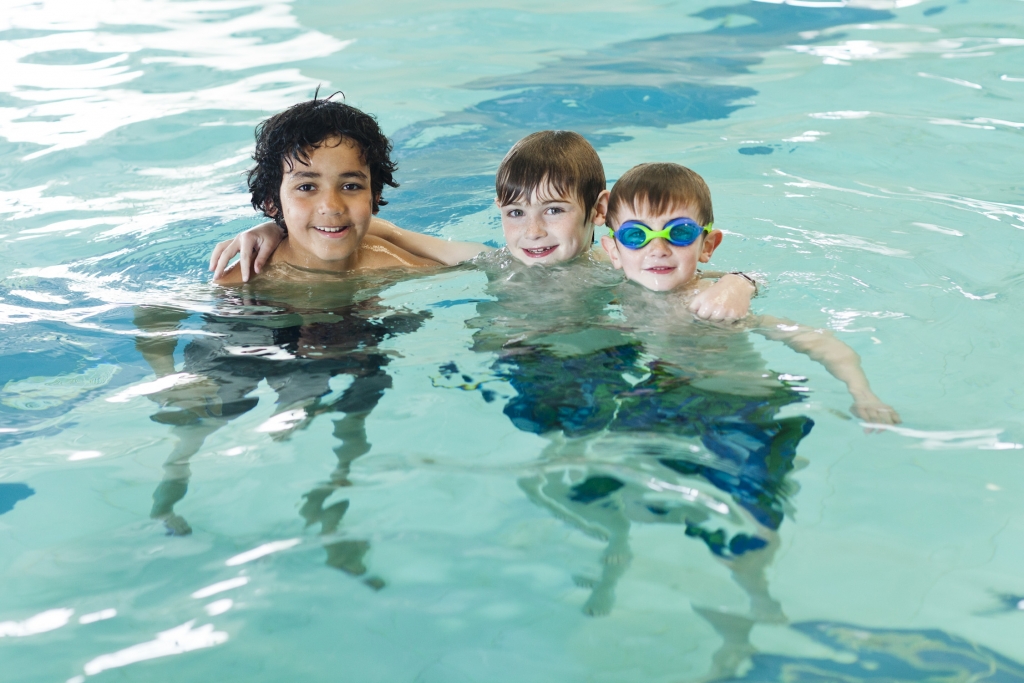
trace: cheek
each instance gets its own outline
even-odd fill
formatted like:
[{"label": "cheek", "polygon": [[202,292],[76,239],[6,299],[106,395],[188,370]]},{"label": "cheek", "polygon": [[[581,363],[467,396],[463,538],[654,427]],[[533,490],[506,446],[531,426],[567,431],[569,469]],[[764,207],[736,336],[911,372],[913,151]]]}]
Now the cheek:
[{"label": "cheek", "polygon": [[584,241],[584,237],[579,228],[578,222],[574,219],[567,218],[559,222],[556,227],[556,232],[562,244],[575,246]]}]

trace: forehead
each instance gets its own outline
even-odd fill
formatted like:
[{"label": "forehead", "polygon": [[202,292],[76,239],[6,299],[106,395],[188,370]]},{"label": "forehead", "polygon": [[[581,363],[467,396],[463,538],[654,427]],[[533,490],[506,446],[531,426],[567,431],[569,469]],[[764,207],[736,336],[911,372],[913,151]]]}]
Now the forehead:
[{"label": "forehead", "polygon": [[361,147],[358,143],[348,138],[336,136],[326,138],[317,146],[304,149],[306,159],[287,156],[282,160],[286,174],[292,174],[308,170],[312,166],[330,165],[349,169],[356,168],[363,170],[368,169]]},{"label": "forehead", "polygon": [[508,204],[542,204],[559,202],[573,204],[581,207],[582,203],[571,190],[560,192],[549,180],[545,178],[529,194],[525,193]]},{"label": "forehead", "polygon": [[629,220],[639,220],[645,222],[657,223],[658,227],[669,220],[684,217],[696,220],[700,212],[696,202],[675,201],[663,207],[657,207],[652,205],[643,198],[633,203],[624,203],[619,209],[616,218],[619,223]]}]

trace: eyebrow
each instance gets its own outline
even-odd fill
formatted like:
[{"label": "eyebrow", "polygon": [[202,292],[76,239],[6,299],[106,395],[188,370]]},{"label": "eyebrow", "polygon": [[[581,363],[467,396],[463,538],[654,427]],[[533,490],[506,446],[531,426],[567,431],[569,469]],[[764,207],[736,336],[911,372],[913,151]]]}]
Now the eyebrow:
[{"label": "eyebrow", "polygon": [[[288,176],[298,178],[321,178],[322,174],[312,171],[295,171],[287,174]],[[361,171],[351,171],[338,174],[338,178],[353,178],[366,179],[367,175]]]},{"label": "eyebrow", "polygon": [[533,201],[527,201],[524,199],[520,199],[501,205],[504,206],[523,205],[533,203],[544,205],[545,204],[553,204],[557,203],[564,204],[571,204],[572,200],[568,198],[542,198],[534,197]]}]

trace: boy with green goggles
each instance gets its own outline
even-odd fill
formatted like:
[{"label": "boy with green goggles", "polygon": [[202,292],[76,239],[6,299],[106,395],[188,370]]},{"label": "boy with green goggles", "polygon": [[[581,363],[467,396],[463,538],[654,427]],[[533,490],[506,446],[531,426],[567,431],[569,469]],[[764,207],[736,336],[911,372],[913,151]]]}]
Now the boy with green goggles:
[{"label": "boy with green goggles", "polygon": [[[714,230],[710,191],[703,178],[688,168],[670,162],[638,165],[623,174],[611,191],[607,217],[611,233],[600,240],[615,268],[622,271],[626,279],[653,291],[679,296],[683,302],[708,286],[697,274],[697,264],[708,262],[723,238],[722,231]],[[870,424],[898,424],[901,418],[894,409],[881,401],[871,390],[856,352],[827,332],[769,316],[747,317],[742,330],[749,330],[783,343],[821,363],[832,375],[845,383],[854,400],[851,412]],[[661,231],[653,231],[648,225],[662,225]]]}]

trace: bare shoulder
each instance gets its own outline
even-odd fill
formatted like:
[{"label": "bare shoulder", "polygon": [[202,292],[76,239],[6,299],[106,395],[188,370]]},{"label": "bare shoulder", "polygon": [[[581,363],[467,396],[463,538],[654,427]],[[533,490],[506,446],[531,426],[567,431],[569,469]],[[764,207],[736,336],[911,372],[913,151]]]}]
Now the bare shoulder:
[{"label": "bare shoulder", "polygon": [[357,269],[377,269],[395,267],[428,268],[442,266],[435,260],[415,255],[408,251],[379,236],[367,234],[360,245],[360,254]]}]

